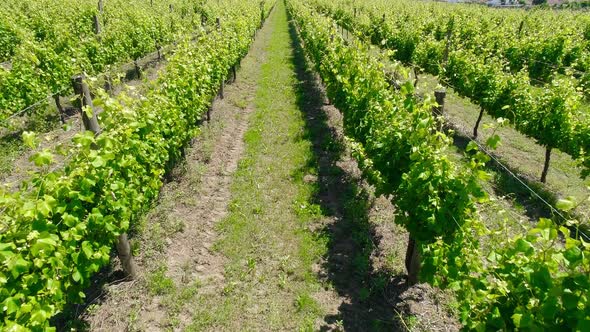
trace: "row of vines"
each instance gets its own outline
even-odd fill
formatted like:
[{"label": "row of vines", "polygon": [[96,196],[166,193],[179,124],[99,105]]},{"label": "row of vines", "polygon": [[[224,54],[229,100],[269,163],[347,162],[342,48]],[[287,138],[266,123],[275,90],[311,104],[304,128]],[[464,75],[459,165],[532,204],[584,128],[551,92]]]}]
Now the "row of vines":
[{"label": "row of vines", "polygon": [[[392,3],[375,0],[353,5],[348,0],[336,1],[314,0],[314,4],[319,10],[335,19],[341,25],[376,45],[394,51],[392,58],[439,77],[441,82],[451,87],[460,95],[468,98],[492,117],[508,119],[517,130],[546,148],[546,167],[548,167],[552,149],[559,149],[578,161],[581,166],[581,177],[586,178],[590,173],[590,121],[587,97],[588,76],[586,72],[590,45],[587,32],[590,16],[583,13],[540,11],[499,11],[476,6],[463,6],[451,7],[438,3],[410,3],[405,1]],[[474,136],[477,136],[478,121],[474,129]],[[540,180],[545,182],[546,168]]]},{"label": "row of vines", "polygon": [[[42,150],[31,158],[42,169],[21,185],[21,191],[9,192],[0,188],[0,324],[0,330],[28,331],[54,330],[49,324],[50,318],[60,312],[67,303],[76,303],[83,300],[83,291],[94,274],[109,261],[110,253],[120,234],[126,232],[158,195],[166,171],[179,158],[184,147],[199,131],[197,125],[213,99],[231,67],[235,66],[247,52],[255,33],[272,4],[253,0],[220,0],[210,13],[221,18],[222,26],[195,38],[187,37],[179,41],[177,49],[150,90],[141,98],[131,98],[123,94],[112,100],[105,92],[98,92],[94,104],[105,109],[98,115],[102,131],[97,137],[90,131],[77,134],[73,139],[74,149],[68,152],[67,165],[63,168],[53,166],[57,151]],[[25,135],[24,141],[32,147],[37,143],[34,135]]]},{"label": "row of vines", "polygon": [[0,121],[25,108],[49,96],[56,94],[67,96],[72,94],[70,79],[73,75],[84,72],[90,75],[95,75],[109,70],[114,66],[137,59],[178,39],[183,35],[195,31],[203,24],[214,24],[216,3],[194,2],[183,0],[160,1],[140,0],[125,1],[119,0],[103,0],[65,1],[44,0],[40,1],[7,1],[0,3],[0,84]]},{"label": "row of vines", "polygon": [[[477,179],[487,176],[482,167],[488,158],[474,143],[469,145],[466,153],[471,162],[464,165],[456,163],[448,155],[452,140],[438,129],[439,125],[431,110],[435,103],[429,98],[423,101],[416,100],[413,84],[407,82],[398,92],[390,88],[381,64],[364,45],[357,42],[349,44],[339,37],[334,21],[316,12],[313,0],[289,0],[288,9],[297,26],[305,49],[325,84],[329,98],[343,114],[345,134],[366,177],[381,194],[389,194],[397,208],[396,221],[410,232],[407,261],[410,281],[419,272],[420,279],[436,286],[453,290],[458,301],[459,317],[465,328],[481,331],[492,330],[561,330],[566,329],[582,331],[590,329],[590,305],[588,297],[590,286],[590,244],[580,240],[566,228],[555,224],[551,220],[541,219],[534,228],[513,237],[506,237],[502,229],[487,228],[480,219],[476,203],[487,200],[487,196]],[[480,244],[482,238],[493,239],[494,243]]]}]

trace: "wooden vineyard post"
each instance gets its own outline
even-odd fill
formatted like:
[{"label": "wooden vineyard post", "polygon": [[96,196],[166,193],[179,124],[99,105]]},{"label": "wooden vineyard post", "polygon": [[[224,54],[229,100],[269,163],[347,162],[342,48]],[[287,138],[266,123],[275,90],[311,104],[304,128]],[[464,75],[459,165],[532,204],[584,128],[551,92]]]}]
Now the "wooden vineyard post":
[{"label": "wooden vineyard post", "polygon": [[473,134],[473,138],[476,139],[477,139],[478,135],[478,128],[480,124],[483,117],[484,110],[483,107],[480,107],[480,112],[474,128]]},{"label": "wooden vineyard post", "polygon": [[111,78],[110,75],[107,74],[105,77],[104,86],[105,92],[106,90],[108,94],[111,95],[113,94],[113,83]]},{"label": "wooden vineyard post", "polygon": [[99,19],[98,15],[94,15],[93,18],[94,30],[96,35],[100,35],[101,31]]},{"label": "wooden vineyard post", "polygon": [[65,112],[62,105],[61,106],[60,98],[59,94],[57,94],[53,96],[56,106],[60,116],[60,120],[62,124],[65,124]]},{"label": "wooden vineyard post", "polygon": [[172,14],[173,10],[173,4],[169,4],[169,12],[171,12]]},{"label": "wooden vineyard post", "polygon": [[417,283],[420,271],[421,264],[420,259],[421,259],[420,255],[417,241],[409,234],[408,245],[406,255],[405,263],[408,274],[408,285],[413,285]]},{"label": "wooden vineyard post", "polygon": [[122,233],[118,239],[117,246],[118,256],[123,267],[123,269],[129,279],[136,279],[138,274],[136,265],[132,255],[131,248],[127,235],[127,233]]},{"label": "wooden vineyard post", "polygon": [[444,106],[446,94],[446,92],[443,88],[442,90],[435,90],[434,95],[435,93],[435,99],[438,105],[439,106],[437,106],[433,108],[433,115],[440,116],[444,115]]},{"label": "wooden vineyard post", "polygon": [[415,65],[413,68],[414,77],[415,77],[414,85],[414,89],[416,89],[418,85],[419,78],[418,73],[419,71]]},{"label": "wooden vineyard post", "polygon": [[233,65],[231,69],[232,71],[232,75],[233,77],[232,82],[235,82],[237,80],[237,76],[236,65],[234,65],[234,67]]},{"label": "wooden vineyard post", "polygon": [[[81,113],[83,122],[85,129],[94,132],[97,136],[100,131],[100,129],[90,93],[88,86],[84,82],[84,75],[77,75],[72,78],[72,82],[75,94],[80,97],[81,105]],[[89,117],[87,113],[84,110],[85,107],[90,108],[93,114]]]},{"label": "wooden vineyard post", "polygon": [[549,170],[552,147],[548,146],[546,148],[545,158],[544,167],[542,172],[540,181],[543,183],[546,183],[546,178]]},{"label": "wooden vineyard post", "polygon": [[142,75],[141,67],[139,66],[138,61],[139,60],[134,60],[134,67],[137,79],[141,79]]},{"label": "wooden vineyard post", "polygon": [[98,9],[100,13],[103,13],[104,9],[104,5],[103,0],[98,0]]},{"label": "wooden vineyard post", "polygon": [[444,114],[444,106],[445,102],[446,92],[445,90],[435,90],[434,95],[435,93],[435,99],[437,104],[438,105],[433,107],[432,112],[433,116],[439,125],[439,130],[443,129],[442,128],[442,125],[444,122],[442,118]]},{"label": "wooden vineyard post", "polygon": [[[97,135],[101,132],[96,112],[94,108],[90,91],[87,84],[85,84],[83,75],[77,75],[72,78],[72,82],[75,94],[79,96],[82,108],[82,118],[85,129],[91,131]],[[125,273],[128,278],[133,279],[137,278],[137,268],[132,256],[131,249],[126,233],[122,233],[118,238],[117,248],[119,257]],[[84,111],[84,107],[92,109],[92,115],[90,116]]]}]

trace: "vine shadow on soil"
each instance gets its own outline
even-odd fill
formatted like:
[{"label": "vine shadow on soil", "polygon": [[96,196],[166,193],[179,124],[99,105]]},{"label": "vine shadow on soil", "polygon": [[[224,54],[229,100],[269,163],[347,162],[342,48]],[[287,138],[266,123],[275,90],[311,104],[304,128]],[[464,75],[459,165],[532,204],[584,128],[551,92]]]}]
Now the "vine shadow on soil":
[{"label": "vine shadow on soil", "polygon": [[[90,285],[84,290],[85,300],[83,303],[67,303],[63,311],[55,316],[51,320],[51,325],[56,327],[57,331],[89,331],[90,327],[84,316],[85,312],[94,306],[98,306],[102,304],[105,299],[105,287],[108,285],[117,285],[126,281],[126,278],[122,270],[117,269],[113,269],[112,264],[108,264],[90,279]],[[111,251],[111,262],[116,258],[116,253]]]},{"label": "vine shadow on soil", "polygon": [[369,220],[369,211],[373,202],[371,196],[363,187],[360,180],[345,170],[337,163],[346,149],[342,139],[335,129],[328,124],[328,117],[324,110],[324,95],[310,63],[304,53],[291,16],[289,15],[289,30],[294,51],[293,59],[298,81],[298,105],[304,114],[306,126],[306,136],[313,143],[314,159],[309,162],[308,168],[317,168],[318,172],[316,201],[321,207],[325,215],[332,215],[336,221],[325,225],[320,231],[328,240],[328,252],[322,265],[327,275],[320,275],[320,279],[328,279],[340,296],[348,299],[338,307],[339,314],[327,315],[321,331],[331,330],[338,325],[346,331],[399,331],[407,328],[403,318],[411,316],[410,308],[399,296],[407,290],[405,274],[392,275],[385,271],[373,271],[371,256],[381,240]]}]

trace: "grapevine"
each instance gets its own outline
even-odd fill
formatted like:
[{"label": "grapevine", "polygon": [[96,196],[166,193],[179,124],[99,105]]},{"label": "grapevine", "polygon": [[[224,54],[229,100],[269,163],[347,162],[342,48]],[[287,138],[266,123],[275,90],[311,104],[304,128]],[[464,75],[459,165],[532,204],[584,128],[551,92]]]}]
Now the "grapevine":
[{"label": "grapevine", "polygon": [[[485,199],[485,194],[476,180],[478,176],[486,176],[481,167],[488,157],[480,151],[475,143],[469,145],[467,151],[472,157],[467,169],[458,166],[445,156],[449,142],[446,136],[436,130],[428,99],[423,104],[414,99],[411,84],[406,83],[398,93],[387,89],[386,78],[378,61],[370,57],[362,44],[353,43],[350,47],[337,35],[334,22],[316,13],[300,0],[291,0],[288,4],[289,11],[297,23],[305,48],[326,86],[329,97],[344,116],[345,133],[351,143],[354,153],[368,180],[375,185],[380,193],[394,193],[392,200],[399,210],[395,220],[404,226],[418,245],[421,256],[421,279],[436,286],[449,288],[455,291],[459,303],[460,319],[466,330],[547,330],[563,328],[580,331],[588,330],[590,321],[590,306],[588,299],[590,264],[590,244],[580,239],[567,228],[547,219],[540,219],[536,226],[525,234],[510,238],[504,237],[502,232],[486,228],[479,219],[474,202]],[[477,240],[478,236],[490,236],[498,239],[485,255]],[[572,203],[562,202],[560,207],[565,210],[573,207]]]},{"label": "grapevine", "polygon": [[[99,117],[103,132],[96,138],[92,132],[78,133],[74,139],[76,152],[64,169],[50,170],[55,155],[45,149],[31,157],[35,163],[45,169],[24,183],[20,192],[0,191],[0,226],[3,231],[0,235],[0,254],[3,262],[0,268],[0,302],[2,306],[0,326],[7,330],[50,330],[49,319],[61,311],[65,303],[80,302],[92,275],[108,262],[111,249],[119,234],[125,232],[157,196],[165,173],[171,164],[180,158],[182,149],[198,131],[197,124],[228,72],[247,52],[255,30],[261,23],[260,3],[256,1],[227,1],[220,5],[217,13],[225,22],[220,29],[201,35],[193,41],[188,38],[182,41],[152,90],[140,101],[123,96],[111,100],[102,92],[94,102],[105,110]],[[33,147],[36,139],[28,134],[24,140]]]},{"label": "grapevine", "polygon": [[[314,2],[317,8],[329,14],[347,29],[357,32],[373,43],[395,51],[392,57],[407,64],[415,65],[431,74],[439,76],[442,82],[452,87],[459,95],[467,97],[493,117],[509,119],[520,132],[532,138],[547,150],[546,165],[548,165],[551,149],[559,149],[581,163],[581,177],[586,178],[590,173],[588,138],[590,123],[585,110],[583,79],[579,80],[572,78],[571,70],[556,71],[554,65],[539,68],[540,61],[547,63],[548,58],[586,59],[587,55],[579,47],[588,43],[580,33],[581,28],[573,32],[566,28],[557,32],[556,41],[548,40],[549,44],[559,42],[572,48],[571,53],[554,56],[552,47],[541,45],[538,51],[523,51],[518,48],[535,47],[538,43],[527,39],[498,37],[496,29],[486,32],[477,30],[476,25],[481,19],[501,21],[503,26],[518,31],[518,26],[514,26],[519,20],[510,21],[511,16],[499,17],[492,11],[460,7],[456,11],[444,11],[435,4],[429,5],[426,10],[422,4],[416,5],[399,4],[396,8],[374,1],[374,7],[366,6],[362,9],[354,9],[344,3],[328,2],[319,0]],[[542,72],[553,79],[540,86],[532,84],[530,70]],[[551,19],[552,14],[541,11],[534,14],[538,21]],[[497,53],[505,47],[512,58]],[[536,54],[541,60],[532,60],[527,58],[531,54]],[[545,183],[547,167],[540,178]],[[479,121],[473,130],[476,138]],[[511,46],[502,46],[503,41]],[[427,22],[418,24],[415,20]],[[585,76],[585,72],[575,74]],[[382,12],[391,13],[381,16]],[[521,63],[517,67],[513,62]]]}]

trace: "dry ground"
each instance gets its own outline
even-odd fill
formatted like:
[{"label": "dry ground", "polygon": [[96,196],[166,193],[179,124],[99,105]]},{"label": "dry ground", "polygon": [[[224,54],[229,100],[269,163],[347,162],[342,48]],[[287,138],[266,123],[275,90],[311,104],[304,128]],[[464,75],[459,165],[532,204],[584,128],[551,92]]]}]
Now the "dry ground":
[{"label": "dry ground", "polygon": [[116,260],[98,284],[90,302],[70,325],[95,331],[150,331],[179,330],[232,331],[240,330],[265,331],[319,330],[326,331],[398,331],[402,330],[455,331],[460,328],[452,314],[448,296],[425,285],[406,287],[403,263],[408,234],[394,224],[394,208],[387,198],[373,196],[372,189],[362,179],[356,163],[350,156],[342,135],[342,119],[340,113],[328,103],[320,83],[305,59],[294,28],[288,21],[284,4],[279,3],[256,39],[250,52],[243,61],[236,82],[225,88],[225,99],[214,102],[211,122],[203,126],[202,133],[186,152],[186,160],[173,171],[157,204],[132,234],[136,256],[142,276],[134,282],[120,282]]}]

